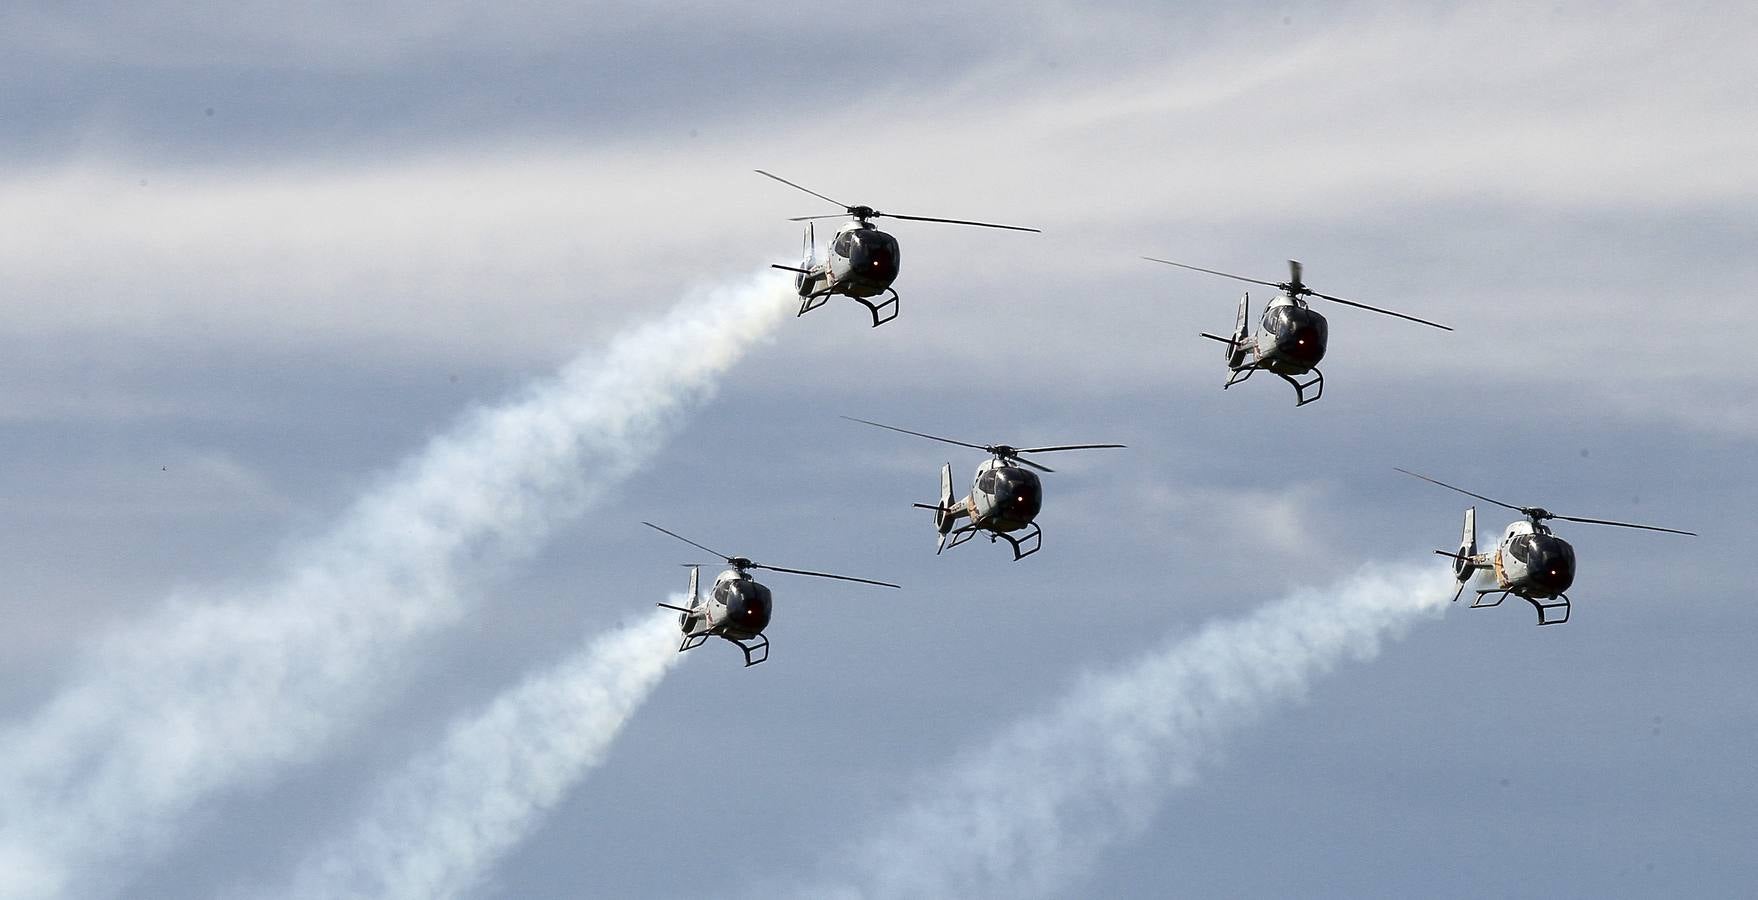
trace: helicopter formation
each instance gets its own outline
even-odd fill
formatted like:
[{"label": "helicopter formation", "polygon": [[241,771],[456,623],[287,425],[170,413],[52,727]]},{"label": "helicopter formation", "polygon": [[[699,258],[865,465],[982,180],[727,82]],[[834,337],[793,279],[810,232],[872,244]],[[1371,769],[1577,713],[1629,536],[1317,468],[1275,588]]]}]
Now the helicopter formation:
[{"label": "helicopter formation", "polygon": [[[935,501],[911,505],[931,512],[937,536],[936,555],[985,533],[992,543],[1007,542],[1017,562],[1042,550],[1043,483],[1038,474],[1055,471],[1029,456],[1078,450],[1123,449],[1124,444],[1094,443],[1030,446],[974,443],[844,415],[851,422],[988,453],[976,469],[968,494],[955,496],[951,463],[943,465]],[[794,274],[800,317],[842,295],[868,308],[874,328],[897,318],[900,297],[892,286],[901,271],[898,239],[872,224],[880,217],[1038,233],[1039,229],[968,220],[886,213],[864,205],[848,205],[764,170],[756,173],[842,208],[844,212],[793,217],[790,221],[805,222],[801,264],[771,266]],[[1478,552],[1475,506],[1466,510],[1459,549],[1433,551],[1450,559],[1458,586],[1455,603],[1478,573],[1490,574],[1489,586],[1476,588],[1471,608],[1496,607],[1513,595],[1533,605],[1540,626],[1567,623],[1571,610],[1570,589],[1577,573],[1574,547],[1544,524],[1552,519],[1692,536],[1693,532],[1618,521],[1555,514],[1541,507],[1515,506],[1400,467],[1402,473],[1519,513],[1491,552]],[[1276,289],[1252,332],[1249,292],[1239,299],[1234,329],[1228,337],[1202,332],[1199,337],[1223,343],[1229,376],[1223,391],[1263,370],[1283,379],[1295,390],[1296,409],[1318,401],[1324,393],[1324,377],[1318,366],[1327,352],[1329,321],[1307,301],[1316,298],[1451,332],[1450,326],[1401,312],[1315,291],[1304,282],[1302,263],[1290,259],[1288,281],[1268,281],[1154,257],[1142,257],[1149,261]],[[749,574],[759,570],[896,588],[900,585],[878,580],[762,564],[745,557],[726,555],[650,522],[643,524],[721,559],[727,566],[704,596],[700,589],[700,564],[691,562],[686,604],[658,603],[678,613],[682,653],[718,636],[740,648],[747,667],[767,661],[774,594]],[[849,216],[827,246],[825,259],[819,262],[814,221]]]}]

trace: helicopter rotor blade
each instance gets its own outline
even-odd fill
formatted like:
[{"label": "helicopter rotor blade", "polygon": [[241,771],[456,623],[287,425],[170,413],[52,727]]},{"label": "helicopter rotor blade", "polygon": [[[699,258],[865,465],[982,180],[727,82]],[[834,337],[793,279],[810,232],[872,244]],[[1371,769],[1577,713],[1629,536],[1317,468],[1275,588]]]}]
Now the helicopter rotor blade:
[{"label": "helicopter rotor blade", "polygon": [[1245,282],[1279,288],[1286,287],[1283,284],[1255,279],[1214,270],[1207,269],[1163,259],[1143,256],[1142,259],[1171,266],[1202,272]]},{"label": "helicopter rotor blade", "polygon": [[1565,520],[1573,522],[1606,525],[1632,528],[1691,536],[1699,536],[1693,532],[1667,528],[1615,521],[1552,514],[1550,518]]},{"label": "helicopter rotor blade", "polygon": [[825,219],[846,218],[849,213],[840,213],[838,214],[826,214],[796,217],[790,217],[786,221],[797,222]]},{"label": "helicopter rotor blade", "polygon": [[890,213],[874,212],[875,217],[881,216],[895,218],[902,220],[945,223],[1010,230],[1034,233],[1042,233],[1041,229],[965,220],[960,220],[945,218],[915,216]]},{"label": "helicopter rotor blade", "polygon": [[1325,299],[1346,305],[1364,309],[1434,327],[1442,330],[1453,331],[1452,327],[1417,317],[1370,305],[1308,290],[1304,290],[1305,294]]},{"label": "helicopter rotor blade", "polygon": [[885,429],[969,448],[992,452],[988,446],[975,444],[909,430],[853,417],[840,416],[847,420]]},{"label": "helicopter rotor blade", "polygon": [[1016,448],[1015,453],[1034,453],[1055,452],[1072,450],[1093,449],[1126,448],[1126,445],[1118,444],[1083,444],[1079,445],[1065,445],[1025,448]]},{"label": "helicopter rotor blade", "polygon": [[691,540],[654,524],[650,522],[643,522],[643,524],[686,543],[705,551],[726,561],[730,562],[733,558]]},{"label": "helicopter rotor blade", "polygon": [[756,173],[772,179],[806,193],[824,200],[837,206],[847,208],[847,205],[831,198],[763,170],[757,169]]},{"label": "helicopter rotor blade", "polygon": [[893,588],[900,588],[900,585],[882,581],[825,573],[752,563],[750,568],[793,574],[849,581]]},{"label": "helicopter rotor blade", "polygon": [[1393,467],[1397,471],[1420,479],[1511,510],[1525,514],[1525,508],[1510,504],[1445,483],[1413,471],[1407,470],[1400,467]]}]

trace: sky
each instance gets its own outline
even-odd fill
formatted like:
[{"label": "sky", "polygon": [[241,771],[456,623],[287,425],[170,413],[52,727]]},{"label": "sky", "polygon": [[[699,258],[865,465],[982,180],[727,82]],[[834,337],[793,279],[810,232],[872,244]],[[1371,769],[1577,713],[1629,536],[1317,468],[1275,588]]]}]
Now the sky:
[{"label": "sky", "polygon": [[[1758,278],[1755,11],[1739,5],[1054,4],[831,6],[584,4],[177,4],[11,4],[0,21],[0,419],[5,628],[1,635],[0,893],[21,896],[914,896],[1744,896],[1755,877],[1753,611],[1743,568],[1758,421],[1741,289]],[[1409,467],[1514,504],[1697,531],[1694,538],[1568,524],[1580,561],[1572,622],[1540,630],[1523,602],[1480,611],[1449,604],[1445,560],[1468,499],[1395,473]],[[1148,255],[1275,281],[1294,257],[1315,289],[1454,325],[1452,334],[1333,305],[1325,398],[1298,411],[1285,384],[1261,377],[1223,392],[1222,354],[1196,332],[1226,330],[1244,285],[1141,261]],[[1043,228],[1042,236],[899,221],[901,317],[878,330],[846,299],[795,319],[778,264],[798,261],[798,216],[835,210],[751,172],[760,167],[850,204]],[[1024,561],[980,540],[937,557],[923,511],[946,461],[963,487],[981,454],[844,422],[844,414],[981,443],[1124,442],[1128,449],[1059,456],[1045,482],[1044,551]],[[696,554],[641,521],[762,562],[899,582],[900,592],[776,575],[771,660],[749,670],[723,641],[671,655],[651,604],[678,597]],[[1510,519],[1478,502],[1483,542]]]}]

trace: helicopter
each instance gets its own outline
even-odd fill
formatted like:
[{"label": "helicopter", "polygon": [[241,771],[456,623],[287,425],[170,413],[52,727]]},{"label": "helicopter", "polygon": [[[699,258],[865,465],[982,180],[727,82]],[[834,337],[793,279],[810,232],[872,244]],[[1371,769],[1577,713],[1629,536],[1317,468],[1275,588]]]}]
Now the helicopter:
[{"label": "helicopter", "polygon": [[699,596],[699,564],[690,564],[688,607],[659,602],[657,606],[678,611],[683,640],[679,647],[680,653],[699,646],[712,636],[719,636],[738,646],[744,655],[746,668],[764,662],[768,656],[769,640],[763,633],[771,619],[772,597],[769,588],[751,578],[746,570],[755,569],[849,581],[894,588],[901,585],[861,578],[765,565],[743,557],[727,556],[652,523],[642,522],[647,526],[721,558],[732,567],[717,576],[707,598]]},{"label": "helicopter", "polygon": [[[1269,371],[1291,384],[1297,393],[1297,409],[1322,397],[1324,378],[1317,366],[1325,354],[1328,331],[1326,317],[1308,307],[1307,298],[1316,297],[1450,331],[1451,327],[1405,314],[1313,291],[1302,280],[1302,263],[1289,259],[1290,279],[1286,282],[1269,282],[1151,257],[1145,260],[1276,288],[1279,293],[1269,301],[1260,322],[1260,330],[1255,336],[1248,332],[1249,292],[1242,296],[1238,306],[1235,328],[1230,338],[1202,332],[1199,336],[1226,344],[1225,358],[1231,374],[1223,389],[1248,379],[1255,370]],[[1296,378],[1310,373],[1314,377],[1304,382]],[[1305,392],[1316,389],[1310,397]]]},{"label": "helicopter", "polygon": [[[871,310],[874,328],[897,317],[899,296],[891,286],[900,271],[899,244],[894,237],[876,228],[870,220],[881,216],[911,221],[934,222],[1040,233],[1039,229],[964,220],[885,213],[868,206],[849,206],[768,172],[754,170],[761,175],[844,208],[845,213],[795,217],[788,221],[805,222],[803,259],[799,266],[771,265],[775,268],[796,273],[795,288],[802,301],[797,317],[825,304],[832,295],[851,297]],[[821,263],[817,260],[813,220],[838,217],[845,214],[854,218],[838,229],[828,248],[828,259]],[[889,293],[889,298],[876,303],[871,299]]]},{"label": "helicopter", "polygon": [[[964,543],[980,531],[989,533],[990,541],[1005,540],[1011,545],[1016,561],[1041,550],[1041,529],[1034,521],[1042,506],[1042,485],[1032,468],[1046,473],[1054,470],[1021,456],[1027,453],[1042,453],[1084,449],[1124,448],[1122,444],[1087,444],[1018,448],[1008,445],[980,445],[927,434],[857,418],[843,416],[850,421],[987,452],[994,457],[978,465],[971,492],[964,499],[954,501],[951,464],[945,464],[941,472],[939,500],[936,504],[913,503],[913,507],[932,510],[939,539],[936,554]],[[1017,539],[1011,532],[1029,529]],[[958,520],[969,518],[968,524],[958,525]]]},{"label": "helicopter", "polygon": [[[1475,571],[1482,570],[1494,572],[1495,586],[1477,590],[1471,609],[1499,606],[1510,594],[1526,600],[1537,610],[1540,626],[1566,623],[1572,606],[1565,592],[1573,582],[1577,563],[1572,545],[1552,533],[1544,522],[1549,519],[1641,529],[1695,537],[1695,532],[1615,521],[1559,515],[1540,507],[1516,506],[1465,490],[1412,471],[1395,467],[1399,472],[1520,513],[1527,520],[1511,522],[1494,552],[1479,554],[1476,547],[1475,506],[1466,509],[1459,551],[1434,550],[1436,554],[1453,559],[1453,572],[1460,586],[1453,599],[1456,603]],[[1497,595],[1495,602],[1484,602],[1489,595]],[[1553,611],[1561,609],[1560,618],[1552,618]]]}]

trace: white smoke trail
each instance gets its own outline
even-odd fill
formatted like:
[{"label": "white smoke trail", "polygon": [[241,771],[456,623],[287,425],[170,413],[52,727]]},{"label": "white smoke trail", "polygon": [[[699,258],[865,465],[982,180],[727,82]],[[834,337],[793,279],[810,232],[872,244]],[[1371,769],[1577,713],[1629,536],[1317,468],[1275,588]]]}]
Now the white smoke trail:
[{"label": "white smoke trail", "polygon": [[330,843],[303,864],[290,895],[303,898],[362,897],[419,900],[456,897],[471,889],[500,857],[528,835],[546,811],[603,758],[607,746],[679,657],[676,614],[664,612],[618,629],[548,672],[531,677],[499,697],[482,712],[454,723],[440,747],[417,759],[388,783],[348,838]]},{"label": "white smoke trail", "polygon": [[1365,660],[1375,655],[1383,638],[1399,635],[1418,617],[1439,614],[1452,590],[1444,572],[1402,568],[1386,571],[1368,569],[1332,588],[1302,591],[1240,619],[1210,624],[1117,672],[1089,678],[1048,712],[1019,722],[991,744],[917,786],[913,802],[877,832],[840,855],[833,868],[840,883],[801,892],[811,897],[1018,897],[1056,895],[1107,846],[1145,830],[1167,790],[1190,781],[1228,732],[1257,720],[1272,703],[1300,698],[1311,679],[1346,659]]},{"label": "white smoke trail", "polygon": [[456,584],[475,563],[503,561],[531,551],[558,519],[578,513],[595,495],[639,466],[671,431],[680,414],[710,392],[719,375],[785,315],[787,291],[773,276],[743,286],[714,290],[574,361],[504,405],[474,413],[389,475],[322,536],[292,551],[279,574],[256,589],[174,597],[156,615],[94,642],[64,689],[35,714],[0,731],[0,894],[7,897],[90,896],[116,891],[127,869],[168,848],[180,820],[221,789],[263,779],[279,767],[311,759],[380,702],[410,641],[458,620],[466,610]]}]

